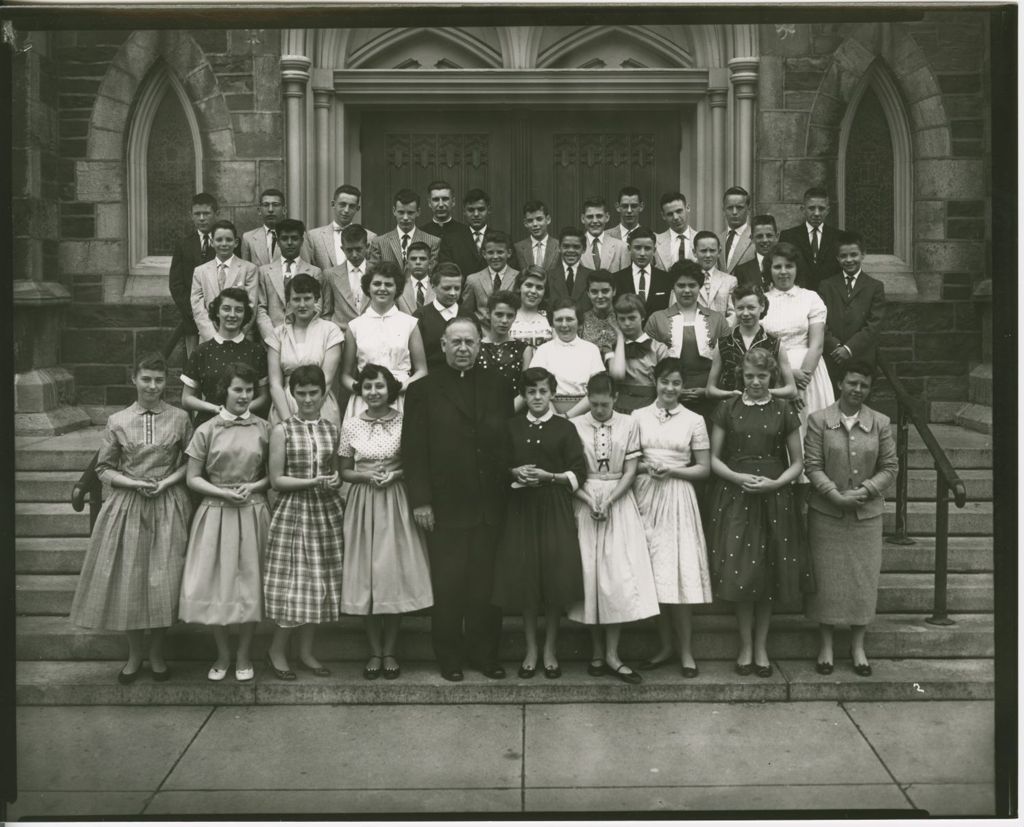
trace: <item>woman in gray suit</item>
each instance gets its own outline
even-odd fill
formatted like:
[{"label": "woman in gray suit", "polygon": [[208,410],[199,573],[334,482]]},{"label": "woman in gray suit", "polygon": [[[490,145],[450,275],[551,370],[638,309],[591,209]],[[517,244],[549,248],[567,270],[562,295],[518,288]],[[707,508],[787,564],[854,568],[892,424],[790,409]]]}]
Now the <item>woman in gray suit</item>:
[{"label": "woman in gray suit", "polygon": [[809,415],[804,452],[805,471],[812,488],[808,513],[808,537],[818,591],[808,597],[806,617],[819,623],[821,642],[815,670],[825,676],[833,671],[833,626],[851,626],[851,657],[855,674],[868,677],[872,671],[863,647],[866,627],[875,614],[882,553],[883,492],[894,483],[898,462],[889,418],[863,404],[874,382],[871,367],[851,360],[841,367],[838,402]]}]

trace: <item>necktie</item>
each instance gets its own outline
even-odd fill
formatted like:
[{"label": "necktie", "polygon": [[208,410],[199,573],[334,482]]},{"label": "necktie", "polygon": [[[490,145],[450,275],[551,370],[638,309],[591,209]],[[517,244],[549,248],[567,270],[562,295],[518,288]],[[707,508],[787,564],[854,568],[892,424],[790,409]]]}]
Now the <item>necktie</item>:
[{"label": "necktie", "polygon": [[425,302],[425,298],[423,285],[421,281],[418,281],[416,288],[416,301],[417,307],[422,307]]},{"label": "necktie", "polygon": [[595,270],[601,269],[599,239],[595,237],[592,244],[592,258]]},{"label": "necktie", "polygon": [[572,266],[566,266],[566,284],[570,297],[573,291],[574,283],[574,275]]},{"label": "necktie", "polygon": [[677,260],[682,260],[686,258],[686,235],[680,235],[677,256]]},{"label": "necktie", "polygon": [[498,292],[501,288],[501,281],[499,273],[493,273],[492,294]]},{"label": "necktie", "polygon": [[853,276],[846,276],[845,279],[846,283],[846,287],[847,297],[849,298],[852,294],[854,284],[854,280]]},{"label": "necktie", "polygon": [[534,263],[539,266],[543,266],[543,243],[539,241],[534,243]]},{"label": "necktie", "polygon": [[812,228],[811,249],[813,261],[816,265],[819,251],[818,227]]},{"label": "necktie", "polygon": [[730,252],[734,242],[736,233],[734,230],[730,230],[727,239],[725,249],[725,262],[727,263],[729,259]]},{"label": "necktie", "polygon": [[270,242],[270,254],[271,258],[275,258],[276,242],[276,230],[269,230]]},{"label": "necktie", "polygon": [[226,263],[222,262],[218,262],[217,269],[218,283],[222,291],[226,286]]},{"label": "necktie", "polygon": [[211,252],[210,237],[210,233],[203,233],[202,240],[202,255],[205,259],[209,259]]},{"label": "necktie", "polygon": [[474,231],[473,236],[475,245],[479,251],[481,246],[482,234],[478,231]]},{"label": "necktie", "polygon": [[407,234],[403,234],[401,241],[401,247],[403,262],[406,259],[410,236]]},{"label": "necktie", "polygon": [[639,276],[639,287],[638,294],[641,300],[642,301],[646,302],[647,293],[646,288],[646,278],[645,276],[646,270],[641,266]]},{"label": "necktie", "polygon": [[292,276],[292,268],[293,262],[290,260],[285,260],[284,265],[284,277],[286,284]]}]

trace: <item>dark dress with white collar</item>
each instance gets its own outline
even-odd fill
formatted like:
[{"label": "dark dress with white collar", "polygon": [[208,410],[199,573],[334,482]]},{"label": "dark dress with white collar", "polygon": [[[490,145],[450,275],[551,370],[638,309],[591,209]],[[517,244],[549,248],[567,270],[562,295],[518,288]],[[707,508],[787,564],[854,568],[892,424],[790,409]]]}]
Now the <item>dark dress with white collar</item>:
[{"label": "dark dress with white collar", "polygon": [[[540,610],[547,606],[566,606],[584,599],[582,564],[573,504],[573,492],[566,484],[545,483],[535,487],[514,488],[509,499],[506,521],[496,560],[493,603],[508,611]],[[531,463],[551,473],[573,472],[580,486],[586,481],[587,467],[582,444],[576,428],[566,419],[554,415],[545,422],[531,421],[525,414],[509,420],[507,425],[509,468]]]}]

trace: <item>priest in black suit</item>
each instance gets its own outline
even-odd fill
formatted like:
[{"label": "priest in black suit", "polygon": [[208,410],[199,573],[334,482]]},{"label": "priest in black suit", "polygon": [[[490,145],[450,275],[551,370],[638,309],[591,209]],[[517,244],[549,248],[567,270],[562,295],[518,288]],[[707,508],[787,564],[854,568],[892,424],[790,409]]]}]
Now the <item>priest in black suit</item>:
[{"label": "priest in black suit", "polygon": [[441,340],[448,321],[463,314],[458,300],[463,290],[464,281],[461,273],[455,264],[449,262],[438,264],[430,275],[430,281],[434,294],[434,300],[416,309],[413,315],[417,318],[427,362],[428,371],[434,371],[445,364],[445,356],[441,346]]},{"label": "priest in black suit", "polygon": [[194,230],[179,240],[173,251],[168,280],[170,296],[185,323],[185,344],[186,356],[190,355],[198,343],[198,330],[194,322],[191,301],[192,279],[195,268],[213,258],[215,254],[212,244],[211,227],[217,219],[218,206],[215,197],[202,191],[192,198],[190,213]]},{"label": "priest in black suit", "polygon": [[653,231],[646,227],[637,227],[631,233],[629,242],[630,266],[614,273],[615,296],[619,296],[630,293],[638,295],[644,301],[648,318],[653,311],[667,309],[672,293],[672,280],[668,273],[653,266],[656,248],[656,237]]},{"label": "priest in black suit", "polygon": [[502,622],[500,610],[491,604],[494,570],[494,555],[504,517],[510,482],[505,432],[506,422],[513,414],[513,401],[507,383],[497,375],[476,368],[482,333],[476,319],[460,317],[448,322],[441,342],[445,362],[407,388],[402,433],[402,456],[409,499],[416,523],[427,533],[434,601],[432,612],[432,642],[442,677],[450,681],[463,681],[463,665],[468,664],[490,678],[506,677],[497,657]]},{"label": "priest in black suit", "polygon": [[837,236],[840,231],[824,223],[830,209],[830,199],[827,191],[819,187],[811,187],[805,191],[801,211],[804,217],[804,222],[781,232],[779,240],[793,244],[802,254],[806,266],[798,268],[797,285],[815,291],[819,283],[824,279],[839,272]]}]

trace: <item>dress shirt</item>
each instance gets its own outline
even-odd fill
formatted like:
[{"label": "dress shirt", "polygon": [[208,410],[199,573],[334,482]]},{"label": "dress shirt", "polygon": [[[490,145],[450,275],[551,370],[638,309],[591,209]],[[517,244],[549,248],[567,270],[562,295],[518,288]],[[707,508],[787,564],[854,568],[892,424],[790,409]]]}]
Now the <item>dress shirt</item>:
[{"label": "dress shirt", "polygon": [[234,253],[227,260],[223,261],[216,258],[213,260],[217,268],[218,280],[219,284],[218,285],[219,290],[224,289],[223,279],[225,278],[235,259]]},{"label": "dress shirt", "polygon": [[343,228],[334,221],[331,221],[331,227],[334,241],[335,261],[338,265],[347,260],[343,251],[341,235]]},{"label": "dress shirt", "polygon": [[349,285],[353,295],[357,303],[363,295],[361,283],[365,260],[358,265],[353,265],[349,261],[348,270]]},{"label": "dress shirt", "polygon": [[[546,254],[546,248],[551,236],[547,235],[540,241],[530,236],[532,254],[533,258],[533,263],[539,266],[543,266]],[[522,264],[524,269],[529,265]]]},{"label": "dress shirt", "polygon": [[[644,288],[644,299],[650,295],[652,274],[653,268],[652,264],[649,264],[643,268],[645,281]],[[633,284],[635,292],[639,295],[640,291],[640,272],[641,268],[633,263],[632,268]]]},{"label": "dress shirt", "polygon": [[845,272],[842,274],[848,290],[852,292],[856,285],[858,279],[862,272],[860,269],[852,276],[847,276]]},{"label": "dress shirt", "polygon": [[679,259],[679,245],[681,239],[685,241],[684,252],[683,258],[693,259],[694,255],[691,241],[689,237],[681,234],[670,228],[669,230],[672,241],[671,244],[671,250],[674,258],[671,264],[676,263]]},{"label": "dress shirt", "polygon": [[457,316],[459,306],[457,302],[448,307],[443,306],[436,298],[432,303],[432,304],[444,321],[449,321]]},{"label": "dress shirt", "polygon": [[276,230],[264,226],[266,243],[268,252],[272,258],[276,255],[280,255],[280,250],[276,240]]},{"label": "dress shirt", "polygon": [[[483,247],[483,241],[487,232],[487,224],[477,230],[470,226],[469,229],[473,236],[473,238],[478,250],[482,253]],[[477,241],[477,234],[479,234],[479,241]]]},{"label": "dress shirt", "polygon": [[[628,245],[629,241],[629,234],[633,231],[625,227],[622,223],[616,228],[619,233],[619,237],[624,243]],[[636,227],[632,228],[636,230]],[[636,226],[639,227],[639,224]]]},{"label": "dress shirt", "polygon": [[412,287],[414,302],[416,304],[417,288],[422,288],[423,298],[424,296],[424,305],[426,302],[426,298],[427,294],[430,289],[430,281],[428,276],[424,276],[422,279],[412,279]]}]

